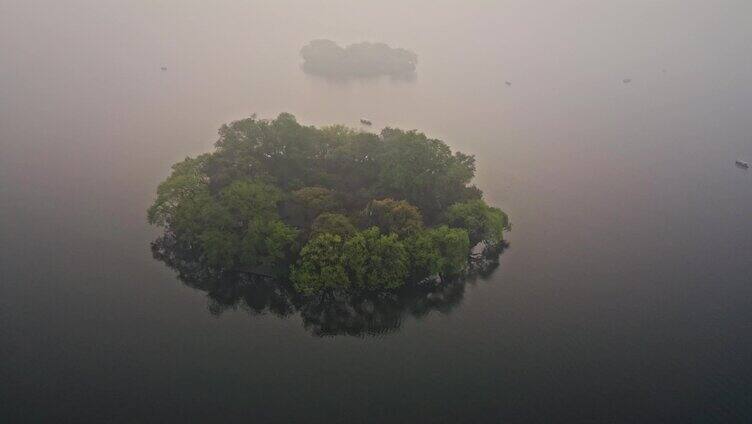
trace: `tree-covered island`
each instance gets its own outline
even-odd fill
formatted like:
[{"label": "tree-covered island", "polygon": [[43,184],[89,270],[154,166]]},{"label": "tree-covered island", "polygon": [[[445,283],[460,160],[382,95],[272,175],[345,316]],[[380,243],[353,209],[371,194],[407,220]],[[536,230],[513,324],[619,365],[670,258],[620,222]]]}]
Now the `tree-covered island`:
[{"label": "tree-covered island", "polygon": [[300,53],[303,60],[302,68],[308,74],[335,79],[364,78],[370,78],[382,76],[389,76],[399,79],[410,79],[414,77],[418,58],[414,52],[401,48],[393,48],[383,43],[362,42],[341,47],[334,41],[322,39],[312,41],[303,47]]},{"label": "tree-covered island", "polygon": [[165,229],[158,243],[189,252],[198,265],[221,272],[244,272],[292,282],[292,287],[303,295],[342,290],[388,291],[427,281],[445,281],[465,274],[474,258],[495,258],[504,246],[503,231],[510,226],[506,213],[483,202],[481,190],[470,184],[475,172],[475,157],[451,150],[443,141],[429,138],[420,132],[386,128],[378,134],[360,132],[338,125],[320,128],[300,125],[292,114],[283,113],[273,120],[246,118],[221,127],[215,151],[174,164],[171,175],[159,185],[155,201],[148,211],[148,221]]}]

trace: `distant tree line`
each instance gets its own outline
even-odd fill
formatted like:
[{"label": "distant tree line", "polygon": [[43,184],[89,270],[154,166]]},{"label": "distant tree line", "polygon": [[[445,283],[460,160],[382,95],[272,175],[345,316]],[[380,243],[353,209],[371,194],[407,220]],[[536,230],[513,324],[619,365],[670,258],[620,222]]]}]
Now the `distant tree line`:
[{"label": "distant tree line", "polygon": [[343,48],[331,40],[320,39],[312,41],[301,49],[301,55],[304,60],[303,69],[307,73],[336,79],[347,78],[387,76],[398,77],[410,77],[415,73],[417,62],[417,56],[414,52],[400,48],[393,48],[383,43],[375,43],[365,42],[353,44]]},{"label": "distant tree line", "polygon": [[432,279],[446,281],[465,273],[474,252],[487,258],[497,256],[509,223],[506,213],[483,202],[481,190],[470,184],[476,170],[473,156],[451,151],[445,143],[418,132],[387,128],[377,135],[338,126],[320,128],[300,125],[292,115],[285,113],[270,121],[252,117],[221,126],[215,151],[174,164],[171,175],[158,186],[156,199],[148,211],[148,222],[165,228],[161,243],[191,253],[196,263],[211,269],[240,271],[292,281],[294,289],[305,295],[338,290],[393,290],[409,283]]}]

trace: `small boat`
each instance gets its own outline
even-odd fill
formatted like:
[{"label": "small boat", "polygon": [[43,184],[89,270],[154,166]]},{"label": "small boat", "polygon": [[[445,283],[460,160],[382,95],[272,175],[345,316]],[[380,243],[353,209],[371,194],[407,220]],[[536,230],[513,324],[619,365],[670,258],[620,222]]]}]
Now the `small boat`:
[{"label": "small boat", "polygon": [[363,125],[369,126],[373,124],[372,123],[370,120],[363,119],[360,119],[360,123]]},{"label": "small boat", "polygon": [[507,86],[511,86],[513,84],[509,81],[505,81],[505,83]]},{"label": "small boat", "polygon": [[736,160],[735,163],[737,166],[745,169],[749,168],[750,164],[747,162],[740,160]]},{"label": "small boat", "polygon": [[161,69],[163,71],[167,71],[168,68],[166,66],[162,66]]},{"label": "small boat", "polygon": [[625,84],[631,83],[632,80],[630,78],[626,78],[625,80],[624,78],[622,82]]}]

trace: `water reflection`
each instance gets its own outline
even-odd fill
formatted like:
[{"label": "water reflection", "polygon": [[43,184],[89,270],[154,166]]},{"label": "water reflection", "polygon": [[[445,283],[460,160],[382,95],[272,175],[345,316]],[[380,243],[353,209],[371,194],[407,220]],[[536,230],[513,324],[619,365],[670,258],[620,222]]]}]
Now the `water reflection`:
[{"label": "water reflection", "polygon": [[417,72],[414,70],[407,70],[403,72],[392,73],[387,75],[354,75],[346,71],[338,72],[323,72],[312,68],[304,63],[300,65],[301,70],[310,77],[332,83],[342,84],[350,82],[367,81],[387,81],[395,83],[413,83],[417,81]]},{"label": "water reflection", "polygon": [[202,265],[195,253],[180,248],[173,238],[162,236],[151,244],[153,257],[176,271],[179,279],[188,286],[206,292],[209,304],[208,309],[212,315],[218,316],[228,310],[243,309],[251,315],[269,314],[283,318],[299,314],[306,330],[318,337],[342,335],[363,337],[384,335],[399,330],[406,318],[420,318],[434,311],[445,314],[451,313],[462,302],[466,286],[486,279],[498,267],[499,257],[509,245],[504,243],[498,250],[473,257],[469,272],[464,278],[451,281],[410,284],[392,292],[380,293],[358,291],[338,292],[327,292],[311,296],[304,296],[295,291],[291,284],[273,280],[269,278],[240,272],[221,272]]}]

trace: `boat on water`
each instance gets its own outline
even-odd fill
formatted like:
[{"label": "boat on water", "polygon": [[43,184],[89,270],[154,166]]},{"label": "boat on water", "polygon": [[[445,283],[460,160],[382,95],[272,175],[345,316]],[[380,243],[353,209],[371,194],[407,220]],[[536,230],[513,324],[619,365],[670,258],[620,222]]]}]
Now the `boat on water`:
[{"label": "boat on water", "polygon": [[360,123],[363,125],[369,126],[373,124],[372,123],[370,120],[364,119],[360,119]]},{"label": "boat on water", "polygon": [[740,160],[736,160],[735,163],[738,166],[745,169],[749,168],[750,164],[747,162]]}]

